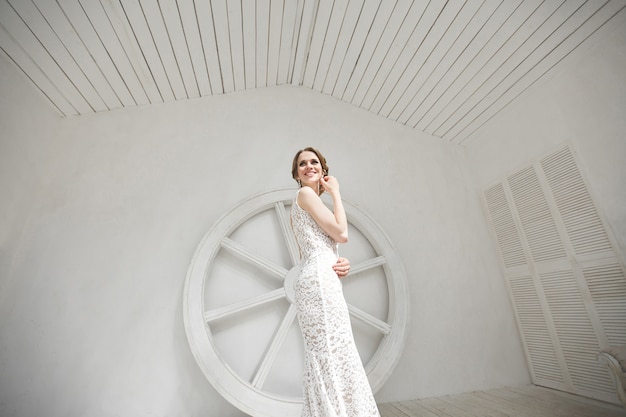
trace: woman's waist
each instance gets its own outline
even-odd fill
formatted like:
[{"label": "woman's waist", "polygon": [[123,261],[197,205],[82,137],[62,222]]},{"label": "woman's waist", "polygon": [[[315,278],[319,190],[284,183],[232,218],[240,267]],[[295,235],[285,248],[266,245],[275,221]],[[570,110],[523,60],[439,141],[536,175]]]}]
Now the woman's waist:
[{"label": "woman's waist", "polygon": [[331,264],[335,263],[338,257],[337,251],[329,250],[325,250],[323,251],[317,251],[303,254],[302,264],[313,263],[327,262]]}]

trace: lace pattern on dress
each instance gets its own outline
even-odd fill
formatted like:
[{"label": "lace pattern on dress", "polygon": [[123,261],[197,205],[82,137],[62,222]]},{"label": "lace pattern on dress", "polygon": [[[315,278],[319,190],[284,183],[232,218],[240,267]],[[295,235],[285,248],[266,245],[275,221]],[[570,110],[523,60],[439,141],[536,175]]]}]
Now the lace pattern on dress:
[{"label": "lace pattern on dress", "polygon": [[291,210],[292,227],[301,251],[302,258],[300,275],[295,285],[295,302],[298,309],[298,320],[303,334],[305,349],[305,361],[303,381],[304,389],[304,402],[302,417],[379,417],[379,413],[360,357],[354,342],[347,305],[343,296],[341,282],[332,268],[338,257],[337,244],[331,237],[327,235],[309,214],[294,201]]}]

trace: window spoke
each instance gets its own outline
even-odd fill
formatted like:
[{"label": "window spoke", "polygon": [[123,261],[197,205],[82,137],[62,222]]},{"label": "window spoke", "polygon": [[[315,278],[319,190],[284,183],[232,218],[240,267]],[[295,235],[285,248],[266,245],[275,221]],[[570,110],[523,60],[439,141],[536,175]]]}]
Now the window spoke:
[{"label": "window spoke", "polygon": [[350,274],[356,274],[375,267],[383,265],[387,262],[386,258],[383,256],[378,256],[378,257],[367,260],[356,265],[351,268]]},{"label": "window spoke", "polygon": [[292,263],[292,265],[297,265],[300,259],[300,255],[298,246],[291,228],[291,224],[290,219],[283,202],[280,201],[275,204],[275,209],[287,247]]},{"label": "window spoke", "polygon": [[276,300],[280,299],[285,297],[285,292],[283,287],[270,292],[222,307],[204,312],[204,318],[206,323],[210,323],[217,320],[224,318],[267,303]]},{"label": "window spoke", "polygon": [[288,270],[274,263],[251,252],[241,245],[233,241],[232,239],[225,237],[222,241],[221,246],[241,259],[254,265],[270,273],[274,277],[278,278],[282,282],[288,273]]},{"label": "window spoke", "polygon": [[350,304],[348,306],[350,314],[354,317],[359,319],[375,328],[383,334],[386,335],[390,333],[391,329],[391,325],[356,307]]},{"label": "window spoke", "polygon": [[297,310],[295,304],[291,304],[275,335],[269,348],[263,358],[251,382],[253,386],[259,389],[262,387],[283,343],[290,328],[296,316]]}]

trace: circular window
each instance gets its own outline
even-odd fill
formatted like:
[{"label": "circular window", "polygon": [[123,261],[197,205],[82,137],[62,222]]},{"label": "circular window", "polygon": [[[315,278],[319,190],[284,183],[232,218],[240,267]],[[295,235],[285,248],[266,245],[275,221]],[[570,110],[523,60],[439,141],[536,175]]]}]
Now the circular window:
[{"label": "circular window", "polygon": [[[188,269],[184,291],[184,321],[189,344],[197,363],[206,377],[219,393],[240,410],[254,417],[299,416],[302,404],[303,345],[293,302],[293,284],[298,275],[299,251],[290,224],[289,210],[295,195],[295,189],[279,189],[254,196],[242,202],[227,213],[208,231],[198,246]],[[344,200],[349,225],[350,243],[340,246],[341,255],[350,259],[351,271],[348,277],[342,278],[344,293],[349,308],[355,340],[373,391],[377,391],[389,377],[400,356],[403,347],[409,314],[408,288],[404,269],[397,253],[380,227],[356,206]]]}]

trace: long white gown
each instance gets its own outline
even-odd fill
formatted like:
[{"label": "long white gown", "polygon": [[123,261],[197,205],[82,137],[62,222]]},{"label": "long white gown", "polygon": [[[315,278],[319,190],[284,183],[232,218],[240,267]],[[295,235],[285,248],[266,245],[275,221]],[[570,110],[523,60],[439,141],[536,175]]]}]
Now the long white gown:
[{"label": "long white gown", "polygon": [[298,310],[298,318],[304,339],[305,357],[303,382],[304,388],[304,401],[302,417],[380,417],[365,371],[354,342],[347,305],[343,296],[341,282],[332,267],[338,259],[337,243],[329,237],[308,213],[294,201],[291,211],[291,222],[302,255],[300,276],[295,284],[295,299]]}]

